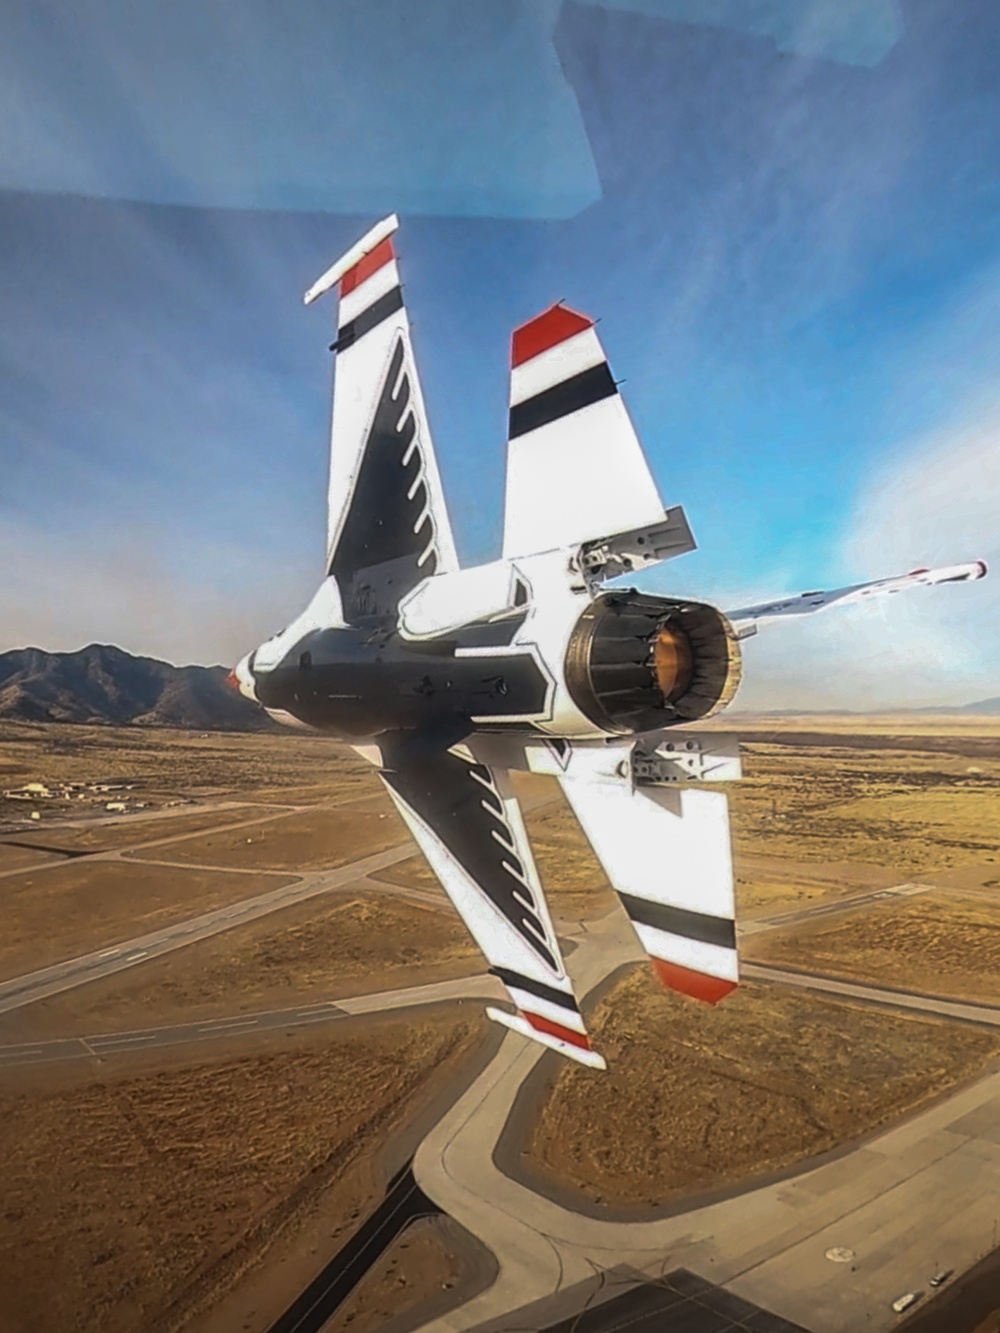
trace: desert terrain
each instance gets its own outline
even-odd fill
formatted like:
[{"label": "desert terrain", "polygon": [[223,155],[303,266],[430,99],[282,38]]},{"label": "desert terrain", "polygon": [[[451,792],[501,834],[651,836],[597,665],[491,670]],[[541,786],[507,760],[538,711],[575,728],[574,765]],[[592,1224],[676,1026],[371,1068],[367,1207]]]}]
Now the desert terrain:
[{"label": "desert terrain", "polygon": [[[250,1031],[242,1016],[475,976],[485,965],[369,768],[343,747],[319,737],[5,724],[0,729],[0,785],[125,782],[134,810],[108,811],[106,798],[0,802],[0,888],[6,910],[0,981],[272,894],[303,893],[247,921],[217,924],[166,952],[0,1014],[2,1048],[36,1050],[35,1043],[206,1022],[217,1040],[60,1062],[0,1064],[5,1162],[0,1275],[12,1298],[0,1330],[265,1330],[375,1205],[388,1177],[415,1146],[426,1109],[456,1096],[500,1037],[477,1001],[439,1003],[432,1009]],[[759,1177],[860,1137],[990,1067],[1000,1056],[996,1032],[923,1015],[907,1016],[770,982],[750,982],[718,1010],[705,1010],[655,988],[645,967],[631,967],[598,1001],[587,1019],[610,1072],[596,1075],[548,1057],[523,1161],[527,1177],[565,1197],[632,1213]],[[729,788],[744,957],[764,964],[981,1002],[1000,998],[989,978],[1000,958],[1000,725],[871,719],[781,721],[747,730],[744,781]],[[443,1219],[416,1224],[387,1249],[331,1326],[362,1330],[463,1288],[461,1244]],[[553,916],[567,930],[616,910],[615,896],[553,781],[526,777],[518,783]],[[352,862],[377,852],[385,864],[345,881]],[[917,886],[907,896],[872,897],[902,884]]]}]

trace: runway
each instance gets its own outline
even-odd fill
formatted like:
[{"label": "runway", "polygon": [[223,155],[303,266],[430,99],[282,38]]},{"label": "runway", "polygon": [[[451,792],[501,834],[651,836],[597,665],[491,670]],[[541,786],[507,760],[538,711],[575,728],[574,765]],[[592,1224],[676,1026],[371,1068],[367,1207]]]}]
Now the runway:
[{"label": "runway", "polygon": [[[372,855],[333,871],[300,874],[296,882],[173,924],[155,931],[0,982],[0,1014],[99,978],[111,975],[236,926],[242,925],[277,910],[350,885],[413,855],[413,845],[408,843]],[[417,896],[421,901],[434,900],[432,896],[400,888],[401,895]],[[137,878],[142,872],[144,863],[135,863]]]}]

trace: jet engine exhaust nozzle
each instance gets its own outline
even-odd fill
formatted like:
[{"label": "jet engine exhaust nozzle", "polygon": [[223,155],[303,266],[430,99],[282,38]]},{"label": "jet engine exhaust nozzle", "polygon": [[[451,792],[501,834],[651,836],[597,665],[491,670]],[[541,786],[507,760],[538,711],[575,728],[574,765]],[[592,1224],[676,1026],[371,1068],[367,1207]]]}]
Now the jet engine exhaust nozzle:
[{"label": "jet engine exhaust nozzle", "polygon": [[741,679],[741,653],[735,632],[724,614],[709,604],[656,597],[632,591],[609,593],[595,600],[582,615],[570,637],[566,660],[566,682],[571,696],[582,713],[600,729],[620,734],[638,733],[705,719],[723,709],[735,695]]}]

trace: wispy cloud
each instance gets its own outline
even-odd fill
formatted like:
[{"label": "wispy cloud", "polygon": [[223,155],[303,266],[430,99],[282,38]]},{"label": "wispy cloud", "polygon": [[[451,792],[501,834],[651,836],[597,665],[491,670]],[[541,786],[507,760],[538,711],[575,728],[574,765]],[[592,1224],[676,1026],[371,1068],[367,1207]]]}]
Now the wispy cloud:
[{"label": "wispy cloud", "polygon": [[911,452],[880,468],[866,481],[843,541],[841,556],[859,579],[904,572],[910,568],[985,558],[992,575],[977,583],[924,588],[864,605],[827,611],[802,621],[765,627],[746,645],[747,682],[740,701],[744,707],[871,708],[957,704],[1000,692],[1000,399],[965,423],[914,442]]}]

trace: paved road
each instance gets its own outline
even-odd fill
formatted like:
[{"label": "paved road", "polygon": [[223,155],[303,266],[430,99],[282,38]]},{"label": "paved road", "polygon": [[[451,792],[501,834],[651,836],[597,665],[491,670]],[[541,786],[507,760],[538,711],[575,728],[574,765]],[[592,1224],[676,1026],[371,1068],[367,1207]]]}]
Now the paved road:
[{"label": "paved road", "polygon": [[[170,925],[138,937],[33,971],[0,983],[0,1014],[96,979],[116,973],[218,933],[249,922],[276,910],[346,886],[413,855],[413,845],[409,842],[354,862],[336,870],[302,875],[296,882]],[[399,892],[427,900],[428,894],[401,888]]]},{"label": "paved road", "polygon": [[918,882],[906,882],[898,885],[835,898],[797,908],[759,917],[754,917],[741,920],[738,925],[738,935],[744,936],[867,907],[880,901],[892,898],[915,896],[936,890],[937,886]]},{"label": "paved road", "polygon": [[823,992],[882,1007],[922,1012],[957,1021],[993,1027],[1000,1026],[1000,1006],[980,1005],[946,999],[918,992],[849,981],[833,977],[791,969],[783,969],[747,962],[741,965],[741,974],[744,979],[760,980]]},{"label": "paved road", "polygon": [[[0,844],[50,852],[52,861],[0,871],[0,878],[39,873],[65,866],[66,859],[85,857],[95,860],[114,860],[123,858],[132,851],[166,844],[219,831],[232,830],[269,821],[313,808],[305,805],[256,805],[252,802],[229,801],[209,804],[194,804],[173,810],[145,811],[119,816],[94,816],[42,825],[25,832],[12,832],[0,836]],[[106,850],[62,849],[47,847],[36,839],[46,835],[56,839],[64,829],[91,828],[99,831],[109,825],[143,824],[161,819],[168,828],[170,819],[207,813],[225,812],[236,808],[247,808],[253,811],[247,818],[206,828],[144,837],[137,842],[124,847]],[[255,870],[243,873],[261,873]]]},{"label": "paved road", "polygon": [[[458,1333],[624,1263],[652,1274],[680,1264],[817,1333],[846,1333],[890,1327],[895,1321],[888,1304],[904,1290],[919,1289],[936,1268],[967,1269],[991,1243],[1000,1184],[1000,1074],[986,1079],[837,1159],[794,1178],[674,1217],[647,1223],[609,1223],[576,1214],[502,1174],[492,1156],[521,1084],[545,1054],[511,1033],[490,1065],[423,1141],[415,1160],[415,1178],[428,1197],[488,1246],[501,1266],[498,1279],[488,1291],[426,1327],[426,1333]],[[480,976],[439,984],[223,1019],[0,1049],[0,1066],[111,1055],[140,1049],[334,1021],[347,1016],[458,998],[497,998],[502,992],[494,977]],[[1000,1024],[1000,1010],[750,965],[746,974],[884,1004],[994,1025]],[[585,994],[624,960],[642,957],[626,918],[616,912],[577,927],[573,969]],[[832,1247],[848,1247],[858,1256],[855,1265],[833,1265],[824,1256]],[[408,846],[366,861],[411,854]],[[334,874],[357,876],[364,862]]]},{"label": "paved road", "polygon": [[497,1002],[505,997],[504,989],[497,979],[485,973],[441,982],[358,996],[315,1001],[309,1004],[156,1027],[0,1046],[0,1069],[115,1055],[275,1031],[288,1031],[306,1026],[328,1024],[349,1017],[467,999]]},{"label": "paved road", "polygon": [[[501,1268],[495,1285],[465,1305],[425,1326],[423,1333],[506,1327],[506,1313],[624,1264],[652,1274],[680,1265],[816,1333],[857,1333],[894,1327],[891,1301],[907,1290],[927,1290],[927,1277],[937,1269],[967,1270],[993,1242],[1000,1197],[1000,1074],[993,1074],[839,1157],[802,1174],[674,1217],[647,1223],[604,1222],[572,1212],[503,1174],[492,1156],[523,1081],[545,1055],[511,1033],[494,1060],[423,1141],[414,1159],[415,1178],[430,1198],[493,1251]],[[586,993],[629,948],[628,925],[612,914],[583,932],[572,963]],[[837,1264],[824,1256],[836,1246],[854,1251],[855,1263]]]}]

